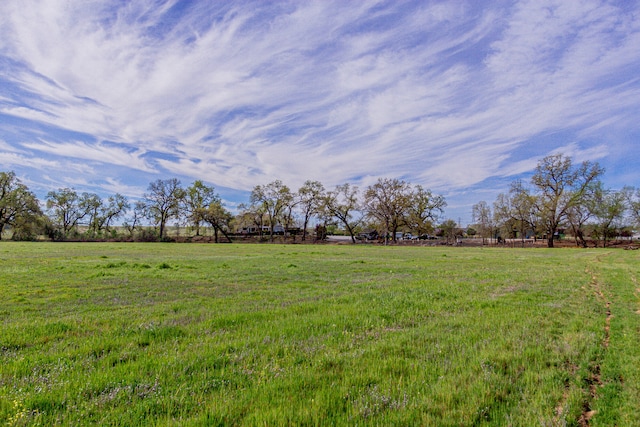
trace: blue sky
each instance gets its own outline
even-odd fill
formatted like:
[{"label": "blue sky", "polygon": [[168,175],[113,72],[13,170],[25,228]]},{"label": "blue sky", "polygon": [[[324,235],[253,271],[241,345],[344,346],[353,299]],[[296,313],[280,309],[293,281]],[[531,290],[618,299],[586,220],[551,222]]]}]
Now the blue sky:
[{"label": "blue sky", "polygon": [[142,195],[152,180],[178,177],[186,186],[198,178],[215,187],[232,210],[236,203],[246,202],[252,187],[279,179],[295,190],[307,179],[319,180],[328,188],[347,182],[364,188],[382,177],[399,178],[443,194],[449,203],[445,216],[467,223],[471,220],[471,206],[482,199],[491,203],[514,179],[528,180],[539,158],[559,151],[578,161],[595,160],[607,169],[603,180],[608,187],[640,186],[640,5],[637,1],[543,0],[521,1],[207,1],[147,0],[131,1],[3,0],[0,4],[0,170],[12,170],[42,199],[49,190],[66,187],[107,196],[119,192],[133,199]]}]

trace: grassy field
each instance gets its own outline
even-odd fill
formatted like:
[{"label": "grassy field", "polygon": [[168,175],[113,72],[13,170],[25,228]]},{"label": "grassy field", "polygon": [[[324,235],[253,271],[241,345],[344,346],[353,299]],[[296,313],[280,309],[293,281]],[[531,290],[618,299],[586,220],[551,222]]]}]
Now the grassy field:
[{"label": "grassy field", "polygon": [[639,251],[393,247],[355,246],[44,243],[0,242],[0,425],[157,425],[166,426],[241,425],[365,425],[486,426],[640,425],[640,285],[640,255]]}]

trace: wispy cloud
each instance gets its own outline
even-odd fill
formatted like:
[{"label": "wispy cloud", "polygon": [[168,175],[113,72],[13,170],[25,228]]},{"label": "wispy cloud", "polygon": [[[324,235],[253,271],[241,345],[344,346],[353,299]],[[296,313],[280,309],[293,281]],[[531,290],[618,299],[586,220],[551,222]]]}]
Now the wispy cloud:
[{"label": "wispy cloud", "polygon": [[42,141],[35,142],[28,142],[21,145],[26,148],[39,152],[74,159],[89,160],[114,165],[124,166],[146,172],[154,172],[154,169],[149,166],[145,160],[140,157],[142,150],[134,149],[127,150],[120,146],[114,144],[96,143],[95,144],[79,141],[60,142]]},{"label": "wispy cloud", "polygon": [[[79,159],[138,170],[140,181],[167,174],[206,180],[218,186],[245,191],[268,180],[281,179],[295,188],[307,179],[319,179],[329,187],[348,180],[364,186],[381,176],[396,176],[443,191],[461,191],[493,177],[508,179],[531,170],[537,159],[559,148],[547,135],[559,132],[572,136],[563,144],[576,158],[607,159],[604,140],[615,130],[638,132],[640,87],[636,69],[640,69],[640,11],[638,5],[590,1],[519,1],[514,3],[416,2],[197,2],[190,4],[181,1],[89,2],[38,1],[27,8],[20,1],[6,0],[0,15],[0,114],[35,124],[30,138],[28,129],[4,135],[0,120],[0,136],[22,156]],[[109,182],[93,167],[86,180],[109,190],[125,185],[127,192],[145,186],[140,182]],[[27,160],[14,154],[5,164]]]}]

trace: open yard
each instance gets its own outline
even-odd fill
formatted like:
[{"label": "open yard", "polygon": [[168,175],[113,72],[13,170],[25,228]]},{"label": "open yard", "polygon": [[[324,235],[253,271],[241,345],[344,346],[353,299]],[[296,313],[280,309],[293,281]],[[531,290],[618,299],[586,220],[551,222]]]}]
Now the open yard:
[{"label": "open yard", "polygon": [[0,243],[0,425],[156,425],[189,426],[214,425],[414,425],[437,426],[486,425],[505,426],[640,425],[640,251],[609,250],[281,245],[232,245],[103,243]]}]

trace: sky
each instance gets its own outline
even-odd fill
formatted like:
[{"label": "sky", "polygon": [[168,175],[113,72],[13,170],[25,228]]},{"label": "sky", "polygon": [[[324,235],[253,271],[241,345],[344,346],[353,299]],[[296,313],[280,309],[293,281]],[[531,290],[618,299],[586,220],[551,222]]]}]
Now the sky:
[{"label": "sky", "polygon": [[382,178],[398,178],[446,196],[445,217],[469,224],[472,205],[482,200],[491,203],[516,180],[528,181],[540,158],[561,152],[577,162],[596,161],[606,170],[603,180],[608,188],[640,187],[640,2],[583,0],[481,1],[345,1],[49,0],[1,0],[0,5],[0,171],[13,171],[42,200],[49,191],[67,187],[107,197],[119,192],[132,200],[142,196],[152,181],[177,177],[185,187],[198,179],[214,187],[230,209],[248,200],[252,188],[278,179],[295,191],[307,180],[318,180],[328,189],[347,182],[363,189]]}]

